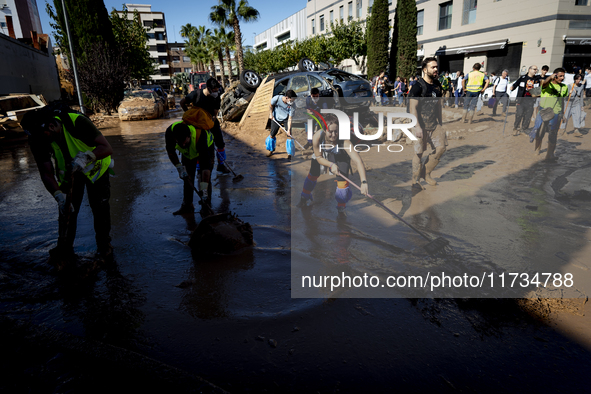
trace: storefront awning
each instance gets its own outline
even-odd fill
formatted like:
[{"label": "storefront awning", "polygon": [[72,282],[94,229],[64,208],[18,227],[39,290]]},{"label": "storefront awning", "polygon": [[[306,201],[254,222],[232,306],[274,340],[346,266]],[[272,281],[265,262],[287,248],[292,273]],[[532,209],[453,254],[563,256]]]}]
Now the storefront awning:
[{"label": "storefront awning", "polygon": [[591,37],[584,38],[572,37],[566,37],[564,41],[566,45],[590,45],[591,47]]},{"label": "storefront awning", "polygon": [[500,41],[489,43],[475,45],[465,46],[453,48],[441,48],[436,51],[435,56],[441,56],[450,55],[463,54],[477,52],[482,52],[494,50],[504,49],[507,44],[508,40],[503,40],[505,41]]}]

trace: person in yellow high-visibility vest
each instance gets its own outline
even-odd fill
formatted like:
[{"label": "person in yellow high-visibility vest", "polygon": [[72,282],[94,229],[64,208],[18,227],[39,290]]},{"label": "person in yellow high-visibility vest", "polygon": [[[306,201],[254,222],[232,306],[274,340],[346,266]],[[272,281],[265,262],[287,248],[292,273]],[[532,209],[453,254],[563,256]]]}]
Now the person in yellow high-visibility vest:
[{"label": "person in yellow high-visibility vest", "polygon": [[[77,219],[84,193],[85,187],[88,192],[88,200],[93,213],[97,255],[102,258],[108,258],[112,256],[113,249],[110,243],[110,182],[108,173],[114,162],[111,158],[113,151],[111,146],[90,119],[82,115],[65,111],[57,112],[46,108],[27,113],[21,122],[21,126],[29,135],[29,144],[45,187],[57,201],[61,218],[69,216],[69,220],[59,220],[60,228],[57,247],[50,251],[51,256],[63,258],[74,256],[73,247],[77,226]],[[66,202],[66,194],[71,188],[71,205]]]},{"label": "person in yellow high-visibility vest", "polygon": [[[183,201],[179,210],[172,213],[175,215],[190,214],[194,212],[193,200],[195,175],[199,171],[200,179],[200,189],[203,193],[203,198],[210,207],[212,188],[210,179],[214,164],[214,135],[208,131],[214,127],[213,117],[204,109],[197,107],[187,110],[183,116],[183,120],[175,122],[167,128],[165,135],[166,149],[169,159],[175,166],[181,179],[184,180],[183,189]],[[177,156],[176,151],[182,154],[181,162]]]},{"label": "person in yellow high-visibility vest", "polygon": [[469,112],[471,113],[468,119],[468,123],[471,124],[474,116],[474,111],[478,101],[478,96],[486,90],[489,84],[488,78],[484,73],[480,71],[481,67],[481,63],[475,63],[471,72],[467,74],[463,81],[463,89],[466,93],[465,105],[461,122],[466,122]]}]

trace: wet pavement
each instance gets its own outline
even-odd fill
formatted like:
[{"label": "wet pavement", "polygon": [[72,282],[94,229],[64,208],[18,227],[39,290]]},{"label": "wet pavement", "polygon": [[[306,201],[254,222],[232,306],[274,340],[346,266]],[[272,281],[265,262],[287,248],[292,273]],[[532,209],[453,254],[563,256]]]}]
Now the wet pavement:
[{"label": "wet pavement", "polygon": [[[54,347],[45,350],[11,322],[19,322],[92,341],[97,346],[85,354],[96,352],[102,345],[130,351],[205,380],[230,392],[356,392],[369,390],[510,392],[540,390],[568,391],[582,388],[591,363],[590,349],[584,341],[578,341],[537,316],[530,316],[513,300],[351,299],[291,298],[291,238],[308,246],[305,216],[292,214],[292,175],[309,164],[295,160],[292,167],[282,158],[270,160],[237,139],[226,138],[229,163],[245,179],[235,184],[231,175],[214,178],[213,210],[233,212],[253,226],[255,246],[231,256],[205,257],[185,246],[201,216],[172,216],[182,200],[182,183],[164,151],[164,131],[173,118],[143,122],[109,123],[100,129],[114,148],[116,177],[111,178],[111,217],[115,264],[101,267],[85,277],[60,275],[48,263],[48,252],[57,241],[57,206],[40,181],[35,163],[26,143],[0,148],[0,313],[6,353],[15,357],[23,347],[39,356],[11,365],[6,359],[1,366],[12,376],[0,383],[0,388],[32,387],[32,391],[80,391],[94,380],[73,368],[77,358],[59,347],[59,337]],[[343,262],[351,262],[351,254],[367,248],[377,256],[401,255],[400,264],[420,264],[425,256],[413,254],[416,235],[399,227],[368,203],[356,201],[345,223],[336,221],[332,197],[334,182],[319,183],[318,196],[325,195],[326,207],[312,219],[329,232],[316,240],[320,242],[337,238],[326,258],[333,258],[332,252],[345,251]],[[377,162],[369,177],[379,178],[383,173],[398,173],[397,181],[381,183],[370,191],[378,196],[393,196],[416,224],[450,237],[466,254],[485,266],[495,266],[492,256],[503,247],[503,242],[477,242],[498,233],[504,222],[493,222],[497,229],[486,231],[442,225],[454,218],[437,216],[445,209],[429,210],[428,193],[414,195],[401,184],[408,181],[409,163],[397,162],[384,169]],[[455,147],[445,159],[454,165],[438,172],[443,182],[469,180],[472,174],[494,164],[486,160],[473,160],[472,154],[486,148],[476,144]],[[79,217],[75,250],[82,265],[93,265],[95,248],[92,215],[85,196]],[[350,269],[368,268],[383,273],[385,264],[372,256],[356,255]],[[536,237],[536,218],[525,212],[523,226],[533,227],[524,234]],[[519,196],[536,193],[523,172],[514,176],[526,183]],[[41,386],[34,386],[31,371],[48,370]],[[489,185],[487,195],[502,188],[508,178],[502,177]],[[56,357],[71,357],[60,368],[54,367]],[[559,175],[540,180],[541,189]],[[360,220],[356,214],[362,213],[379,221]],[[400,243],[379,236],[389,231]],[[465,215],[476,215],[467,204]],[[551,382],[539,377],[554,376]],[[460,161],[472,157],[469,164]]]}]

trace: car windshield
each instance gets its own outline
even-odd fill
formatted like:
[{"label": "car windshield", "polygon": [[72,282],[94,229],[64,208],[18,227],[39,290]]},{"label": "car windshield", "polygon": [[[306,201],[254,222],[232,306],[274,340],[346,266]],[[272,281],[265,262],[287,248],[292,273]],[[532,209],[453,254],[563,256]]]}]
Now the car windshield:
[{"label": "car windshield", "polygon": [[153,93],[148,91],[140,91],[138,92],[131,92],[129,96],[130,98],[134,97],[150,99],[153,99]]},{"label": "car windshield", "polygon": [[345,73],[341,71],[331,71],[326,73],[327,75],[332,77],[336,79],[336,81],[340,82],[351,81],[361,81],[362,79],[356,75]]},{"label": "car windshield", "polygon": [[209,79],[209,74],[193,74],[193,84],[197,84],[204,83]]}]

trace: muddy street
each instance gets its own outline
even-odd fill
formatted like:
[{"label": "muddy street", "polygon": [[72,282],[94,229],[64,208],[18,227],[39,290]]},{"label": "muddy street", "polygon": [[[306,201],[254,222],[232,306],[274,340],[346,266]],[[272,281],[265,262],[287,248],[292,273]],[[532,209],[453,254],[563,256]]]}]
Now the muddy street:
[{"label": "muddy street", "polygon": [[[28,386],[32,392],[64,391],[79,392],[105,384],[88,375],[79,365],[137,382],[136,388],[164,387],[177,392],[347,392],[399,390],[403,392],[509,392],[541,390],[570,391],[582,388],[591,364],[591,335],[588,312],[591,206],[589,184],[591,136],[576,140],[570,134],[558,139],[558,165],[541,164],[526,136],[501,135],[502,121],[484,116],[470,127],[452,122],[460,112],[448,109],[449,147],[434,175],[438,187],[410,188],[412,145],[399,154],[361,154],[368,168],[369,193],[419,228],[450,240],[457,253],[455,260],[434,259],[423,252],[423,240],[355,190],[345,220],[337,220],[334,177],[319,178],[311,211],[295,207],[310,165],[308,151],[287,162],[282,137],[278,137],[278,153],[269,159],[263,153],[266,130],[242,131],[227,125],[226,144],[229,165],[245,179],[234,183],[231,176],[213,175],[213,211],[232,212],[252,226],[255,246],[229,256],[207,256],[186,246],[201,217],[196,215],[172,216],[182,202],[183,186],[164,149],[164,132],[180,112],[167,119],[135,122],[107,121],[99,127],[113,148],[116,174],[111,180],[111,212],[114,264],[96,266],[92,211],[85,196],[79,216],[75,248],[81,269],[71,276],[58,272],[48,263],[48,251],[57,244],[57,205],[43,186],[31,151],[25,142],[0,147],[0,322],[3,353],[1,390],[8,392]],[[460,292],[433,299],[424,294],[382,293],[363,294],[353,291],[298,293],[295,280],[301,269],[325,275],[370,273],[379,277],[438,269],[444,263],[450,271],[574,273],[576,286],[558,294],[540,292],[535,295],[554,299],[521,300],[534,294],[530,289],[519,288],[467,298]],[[301,127],[295,135],[303,144],[304,132]]]}]

